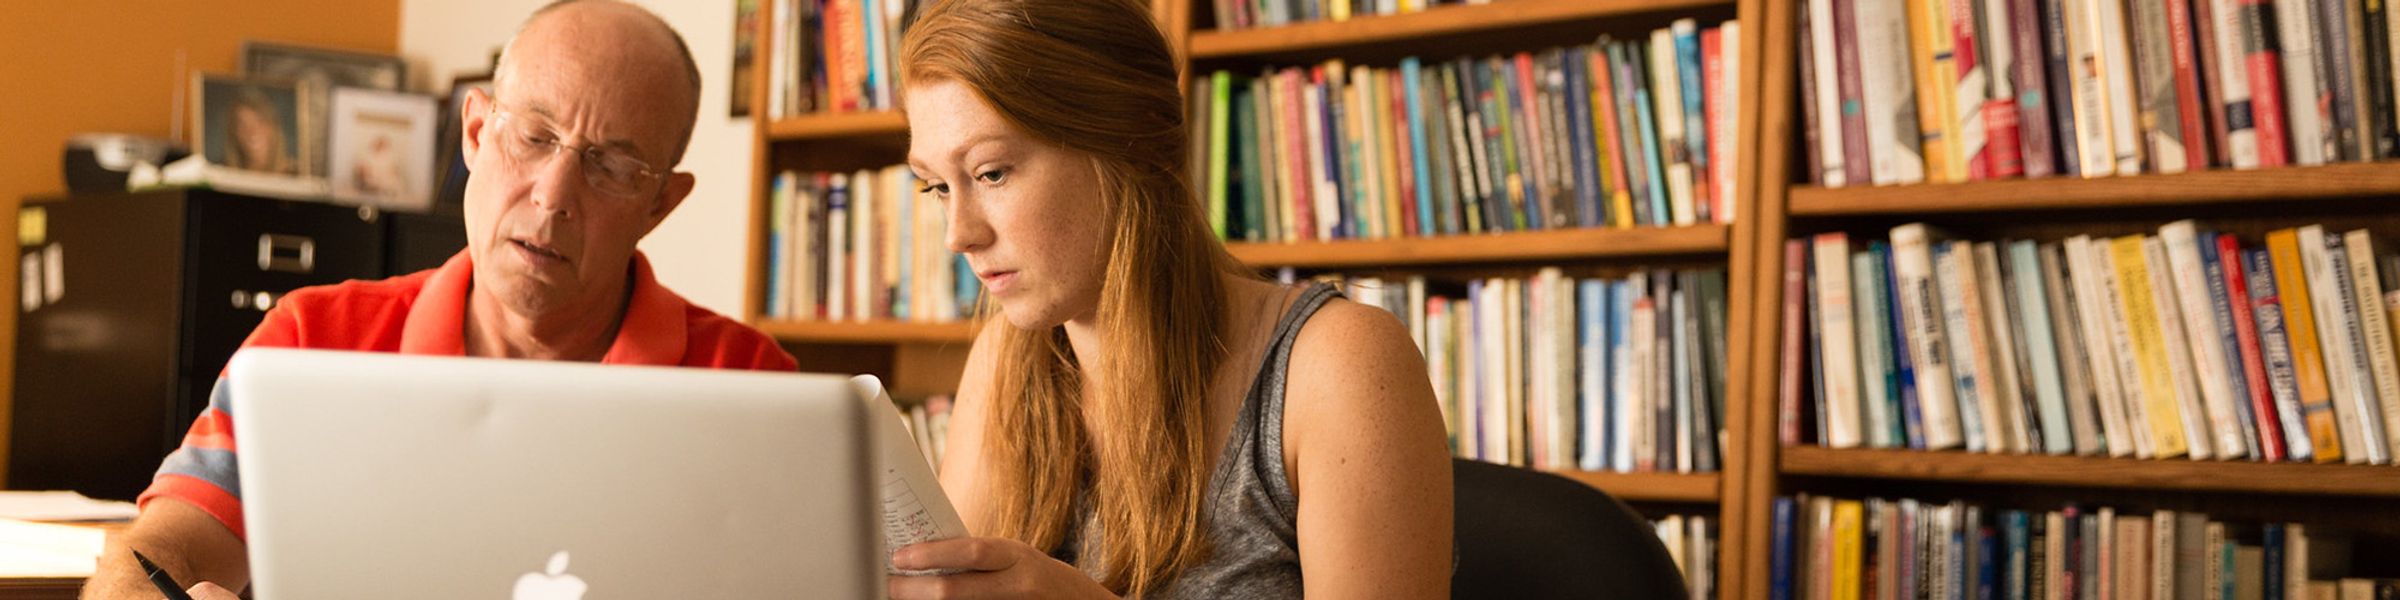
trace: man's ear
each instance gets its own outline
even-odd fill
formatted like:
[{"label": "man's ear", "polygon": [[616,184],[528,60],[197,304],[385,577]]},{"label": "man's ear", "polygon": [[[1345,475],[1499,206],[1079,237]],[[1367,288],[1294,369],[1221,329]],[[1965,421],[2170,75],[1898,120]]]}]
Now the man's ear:
[{"label": "man's ear", "polygon": [[669,175],[660,190],[651,210],[647,215],[648,225],[644,232],[645,236],[663,222],[692,192],[696,184],[696,177],[688,172],[674,172]]},{"label": "man's ear", "polygon": [[469,89],[456,109],[460,111],[461,135],[459,140],[462,161],[472,168],[475,164],[480,149],[482,133],[489,122],[493,100],[486,93],[484,89],[478,87]]}]

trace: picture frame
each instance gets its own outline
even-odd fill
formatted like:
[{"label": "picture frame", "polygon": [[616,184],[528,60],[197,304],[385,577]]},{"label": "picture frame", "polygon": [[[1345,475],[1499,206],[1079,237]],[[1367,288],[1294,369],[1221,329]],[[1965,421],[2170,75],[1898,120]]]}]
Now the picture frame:
[{"label": "picture frame", "polygon": [[465,186],[469,170],[463,156],[463,112],[468,90],[481,89],[487,96],[491,93],[492,73],[460,75],[453,79],[441,115],[441,132],[437,140],[439,169],[435,184],[436,194],[433,207],[435,212],[443,214],[455,214],[462,210]]},{"label": "picture frame", "polygon": [[[325,124],[330,115],[327,103],[334,88],[356,88],[389,91],[400,91],[406,83],[406,64],[400,57],[341,50],[253,41],[243,43],[243,74],[254,79],[288,81],[305,92],[308,99],[301,116],[305,128],[321,136],[331,131]],[[303,175],[323,176],[328,173],[327,144],[320,138],[310,145],[312,151],[303,161]]]},{"label": "picture frame", "polygon": [[440,118],[440,100],[432,96],[357,88],[336,87],[329,100],[330,124],[327,152],[332,169],[329,176],[334,198],[343,202],[392,210],[423,213],[431,208],[434,198],[435,147]]},{"label": "picture frame", "polygon": [[191,146],[207,163],[240,171],[295,177],[305,176],[305,161],[313,137],[301,115],[306,105],[306,92],[291,83],[203,73],[194,75],[191,108]]}]

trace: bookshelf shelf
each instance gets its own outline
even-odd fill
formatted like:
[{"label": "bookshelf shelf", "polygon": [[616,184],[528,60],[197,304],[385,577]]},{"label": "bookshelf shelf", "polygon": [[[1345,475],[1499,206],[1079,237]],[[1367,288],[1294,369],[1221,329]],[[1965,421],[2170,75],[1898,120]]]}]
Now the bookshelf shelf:
[{"label": "bookshelf shelf", "polygon": [[1553,473],[1572,479],[1601,490],[1623,501],[1689,503],[1717,503],[1721,497],[1720,476],[1714,473],[1629,473],[1586,471],[1553,471]]},{"label": "bookshelf shelf", "polygon": [[1190,36],[1190,57],[1196,61],[1295,52],[1317,52],[1368,47],[1436,37],[1477,33],[1621,15],[1729,5],[1733,4],[1723,0],[1501,0],[1487,5],[1441,5],[1422,12],[1387,16],[1358,17],[1345,21],[1320,21],[1281,26],[1224,31],[1196,30]]},{"label": "bookshelf shelf", "polygon": [[1803,445],[1781,449],[1780,472],[1789,475],[2103,488],[2304,495],[2400,497],[2400,468],[2392,467],[2172,459],[2150,460],[2036,455],[1997,455],[1976,453],[1867,449],[1832,449]]},{"label": "bookshelf shelf", "polygon": [[1960,183],[1830,188],[1794,186],[1790,191],[1789,216],[1798,217],[1959,213],[2188,206],[2242,202],[2281,202],[2353,197],[2400,196],[2400,163],[2380,162],[2240,171],[2216,170],[2171,174],[2149,174],[2085,179],[2067,178],[2025,179]]},{"label": "bookshelf shelf", "polygon": [[848,344],[899,344],[903,343],[962,344],[971,343],[976,335],[975,325],[970,322],[925,323],[885,321],[851,322],[798,321],[790,320],[762,320],[754,323],[754,327],[782,342],[791,343]]},{"label": "bookshelf shelf", "polygon": [[1385,240],[1350,240],[1279,243],[1228,243],[1227,248],[1244,263],[1259,267],[1343,268],[1415,265],[1588,260],[1595,259],[1724,253],[1730,245],[1730,225],[1700,225],[1683,227],[1591,228]]},{"label": "bookshelf shelf", "polygon": [[773,141],[784,141],[891,136],[905,136],[907,129],[905,118],[898,111],[874,111],[866,112],[812,114],[775,120],[767,125],[767,136]]}]

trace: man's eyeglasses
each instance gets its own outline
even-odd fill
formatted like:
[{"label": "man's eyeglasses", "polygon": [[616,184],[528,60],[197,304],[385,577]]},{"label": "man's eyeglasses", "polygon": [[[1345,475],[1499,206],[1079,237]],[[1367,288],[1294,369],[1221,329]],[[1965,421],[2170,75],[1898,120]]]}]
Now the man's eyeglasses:
[{"label": "man's eyeglasses", "polygon": [[619,197],[635,197],[651,192],[650,183],[665,177],[664,173],[626,152],[599,146],[572,147],[562,143],[554,128],[534,119],[521,119],[508,111],[494,107],[493,112],[493,133],[504,160],[514,169],[529,169],[541,165],[562,149],[580,154],[583,161],[581,169],[589,185],[602,194]]}]

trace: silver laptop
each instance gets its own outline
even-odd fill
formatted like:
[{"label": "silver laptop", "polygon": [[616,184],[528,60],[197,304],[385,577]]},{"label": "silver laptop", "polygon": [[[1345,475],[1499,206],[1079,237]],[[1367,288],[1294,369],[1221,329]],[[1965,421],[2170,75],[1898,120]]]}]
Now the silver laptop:
[{"label": "silver laptop", "polygon": [[253,348],[235,356],[229,370],[254,592],[262,600],[310,598],[512,598],[524,600],[651,598],[883,598],[884,571],[865,405],[845,378],[833,376]]}]

